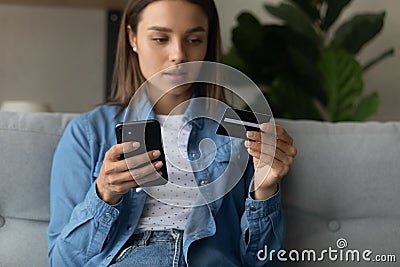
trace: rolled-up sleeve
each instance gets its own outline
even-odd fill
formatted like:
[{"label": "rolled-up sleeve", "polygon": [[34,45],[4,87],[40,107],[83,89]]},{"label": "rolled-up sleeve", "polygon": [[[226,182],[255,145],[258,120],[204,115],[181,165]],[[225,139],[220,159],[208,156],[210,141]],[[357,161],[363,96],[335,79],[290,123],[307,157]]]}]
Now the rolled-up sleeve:
[{"label": "rolled-up sleeve", "polygon": [[277,266],[278,264],[275,253],[271,259],[269,256],[269,252],[273,251],[278,252],[283,246],[285,231],[285,224],[284,217],[281,205],[281,194],[279,190],[276,194],[265,200],[253,200],[249,193],[245,203],[245,211],[241,219],[242,240],[241,245],[242,263],[243,261],[244,266]]}]

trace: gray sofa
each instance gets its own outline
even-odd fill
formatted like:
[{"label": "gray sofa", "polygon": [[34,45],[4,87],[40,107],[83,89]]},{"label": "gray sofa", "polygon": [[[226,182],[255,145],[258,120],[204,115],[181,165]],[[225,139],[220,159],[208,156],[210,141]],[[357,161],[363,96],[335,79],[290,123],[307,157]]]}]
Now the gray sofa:
[{"label": "gray sofa", "polygon": [[[400,147],[400,122],[386,123],[340,123],[336,124],[307,121],[278,120],[294,137],[299,153],[293,168],[282,183],[283,199],[287,220],[287,237],[285,249],[279,254],[282,259],[287,259],[286,266],[398,266],[398,263],[364,262],[361,254],[366,250],[372,251],[364,255],[372,260],[379,253],[382,259],[393,260],[392,255],[400,262]],[[0,112],[0,267],[36,267],[47,266],[47,247],[46,230],[49,218],[49,177],[53,152],[65,126],[75,114],[39,113],[18,113]],[[313,250],[318,261],[323,250],[328,250],[323,254],[323,261],[313,262]],[[260,248],[259,256],[261,261],[265,254],[266,248]],[[355,257],[357,249],[361,261],[355,262],[351,255]]]}]

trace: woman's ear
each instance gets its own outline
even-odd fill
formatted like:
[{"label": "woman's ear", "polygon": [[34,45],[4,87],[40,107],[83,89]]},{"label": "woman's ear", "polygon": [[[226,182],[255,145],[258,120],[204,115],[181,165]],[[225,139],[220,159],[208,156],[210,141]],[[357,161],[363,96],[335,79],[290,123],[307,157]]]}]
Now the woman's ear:
[{"label": "woman's ear", "polygon": [[130,46],[133,47],[131,48],[135,50],[137,49],[136,34],[136,32],[135,34],[130,26],[127,26],[127,30]]}]

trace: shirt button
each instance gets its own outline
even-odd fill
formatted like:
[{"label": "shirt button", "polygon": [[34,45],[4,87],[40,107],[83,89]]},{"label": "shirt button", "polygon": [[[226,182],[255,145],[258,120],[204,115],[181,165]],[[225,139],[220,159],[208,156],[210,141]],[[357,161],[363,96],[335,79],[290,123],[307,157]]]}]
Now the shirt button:
[{"label": "shirt button", "polygon": [[131,225],[128,225],[127,229],[129,232],[132,228]]},{"label": "shirt button", "polygon": [[208,183],[204,180],[201,180],[200,183],[202,186],[206,185]]},{"label": "shirt button", "polygon": [[143,189],[141,187],[137,187],[136,190],[137,193],[140,193]]},{"label": "shirt button", "polygon": [[192,153],[192,157],[195,158],[197,157],[197,154],[196,153]]},{"label": "shirt button", "polygon": [[111,213],[110,212],[106,212],[105,215],[106,218],[110,218],[111,217]]},{"label": "shirt button", "polygon": [[250,208],[251,211],[255,211],[258,209],[253,205],[251,205]]},{"label": "shirt button", "polygon": [[108,255],[106,259],[109,260],[111,259],[111,255]]}]

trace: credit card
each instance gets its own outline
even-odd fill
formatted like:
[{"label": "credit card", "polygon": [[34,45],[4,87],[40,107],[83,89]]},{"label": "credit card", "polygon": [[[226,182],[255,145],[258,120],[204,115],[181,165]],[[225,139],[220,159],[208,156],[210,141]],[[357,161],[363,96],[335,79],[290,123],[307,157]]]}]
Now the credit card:
[{"label": "credit card", "polygon": [[270,122],[272,116],[267,114],[257,113],[245,110],[238,109],[232,108],[227,108],[220,123],[216,133],[222,135],[247,139],[246,135],[246,131],[256,131],[261,132],[259,124]]}]

